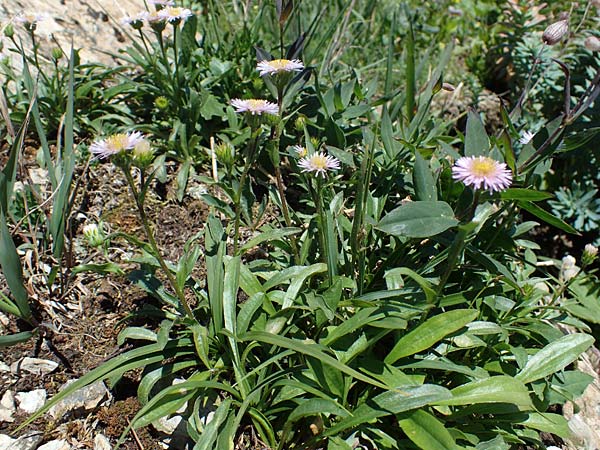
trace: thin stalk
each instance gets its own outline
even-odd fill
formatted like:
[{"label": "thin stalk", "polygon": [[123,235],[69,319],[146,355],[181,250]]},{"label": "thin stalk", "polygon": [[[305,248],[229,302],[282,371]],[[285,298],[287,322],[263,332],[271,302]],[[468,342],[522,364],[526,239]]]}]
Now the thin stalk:
[{"label": "thin stalk", "polygon": [[319,233],[319,240],[321,248],[321,255],[323,262],[327,264],[329,285],[332,285],[332,277],[335,272],[335,267],[332,267],[331,259],[329,253],[329,249],[327,237],[327,219],[324,212],[321,200],[322,186],[321,180],[316,175],[316,189],[313,189],[313,196],[317,212],[317,222]]},{"label": "thin stalk", "polygon": [[241,211],[241,199],[245,182],[250,168],[253,162],[255,152],[257,147],[258,135],[254,136],[260,130],[253,130],[253,136],[249,148],[248,153],[240,179],[239,186],[234,198],[235,206],[235,211],[233,245],[234,245],[233,254],[234,256],[238,254],[239,248],[239,234]]},{"label": "thin stalk", "polygon": [[179,286],[176,280],[161,254],[148,220],[144,207],[139,194],[135,186],[135,183],[129,169],[125,167],[121,167],[125,175],[135,200],[139,215],[143,226],[151,247],[160,266],[172,287],[175,291],[178,298],[181,303],[186,314],[189,318],[195,321],[194,315],[186,299],[183,291]]}]

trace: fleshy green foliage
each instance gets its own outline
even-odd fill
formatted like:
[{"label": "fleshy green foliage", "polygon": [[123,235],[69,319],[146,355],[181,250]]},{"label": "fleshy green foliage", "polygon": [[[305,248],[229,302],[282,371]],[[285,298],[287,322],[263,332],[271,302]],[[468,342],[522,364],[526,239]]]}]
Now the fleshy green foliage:
[{"label": "fleshy green foliage", "polygon": [[597,196],[598,190],[589,184],[581,185],[575,183],[569,188],[560,188],[555,194],[555,199],[548,202],[551,206],[554,214],[562,218],[570,223],[579,231],[592,231],[597,229],[600,225],[600,200]]},{"label": "fleshy green foliage", "polygon": [[[208,2],[208,13],[169,26],[171,36],[146,29],[121,58],[139,70],[126,76],[121,89],[139,130],[150,134],[164,150],[152,167],[142,167],[138,183],[131,173],[135,152],[121,150],[109,160],[123,170],[147,235],[126,237],[140,249],[132,261],[140,265],[127,278],[162,303],[151,312],[162,320],[158,329],[128,327],[121,332],[117,343],[136,342],[137,346],[96,368],[59,393],[23,424],[33,421],[68,394],[100,379],[114,385],[129,370],[142,372],[137,394],[142,406],[129,428],[146,426],[183,408],[186,429],[196,449],[230,449],[252,434],[269,449],[353,449],[359,444],[381,449],[483,449],[527,445],[541,448],[540,431],[567,438],[569,431],[564,417],[546,411],[580,395],[590,379],[571,366],[594,342],[587,322],[597,321],[597,280],[583,271],[569,281],[541,262],[527,233],[539,223],[522,221],[523,210],[563,232],[576,231],[543,205],[550,195],[537,189],[556,155],[575,149],[583,107],[556,117],[542,118],[532,143],[518,144],[517,113],[502,109],[502,128],[492,134],[485,130],[485,118],[475,111],[468,112],[464,132],[431,113],[431,106],[441,95],[443,76],[454,62],[455,47],[447,37],[454,30],[468,31],[457,18],[431,42],[426,28],[442,21],[432,12],[422,15],[392,2],[331,2],[326,10],[314,3],[278,0],[244,12],[240,2]],[[155,178],[167,178],[163,163],[168,156],[180,162],[176,178],[180,201],[186,202],[186,183],[193,175],[207,186],[202,198],[210,208],[209,217],[187,244],[179,261],[164,261],[145,211],[145,198]],[[506,163],[513,175],[513,187],[501,193],[475,190],[452,179],[452,164],[460,155],[485,156]],[[255,61],[275,55],[302,59],[307,68],[287,78],[258,78]],[[235,114],[230,98],[265,98],[278,103],[279,114],[267,116]],[[295,144],[310,157],[319,151],[339,161],[340,170],[326,170],[322,177],[304,170]],[[3,241],[12,258],[2,264],[19,269],[5,232]],[[466,14],[496,14],[496,7],[482,5]],[[43,151],[49,153],[41,121],[35,120]],[[110,262],[90,270],[119,272]],[[565,336],[556,325],[569,324],[575,331]],[[49,230],[65,232],[60,223],[49,222]],[[205,279],[195,279],[198,265]],[[113,132],[114,121],[102,130]],[[363,54],[373,44],[373,55]]]}]

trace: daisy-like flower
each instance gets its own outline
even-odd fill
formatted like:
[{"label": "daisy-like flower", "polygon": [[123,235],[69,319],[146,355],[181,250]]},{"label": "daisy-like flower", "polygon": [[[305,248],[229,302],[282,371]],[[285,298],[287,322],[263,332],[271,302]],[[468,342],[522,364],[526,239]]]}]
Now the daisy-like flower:
[{"label": "daisy-like flower", "polygon": [[282,59],[276,59],[269,61],[263,60],[258,63],[257,68],[261,76],[278,74],[284,72],[301,71],[304,67],[303,63],[297,59],[292,60]]},{"label": "daisy-like flower", "polygon": [[46,13],[20,13],[12,20],[16,23],[34,25],[38,23],[48,19],[49,15]]},{"label": "daisy-like flower", "polygon": [[238,99],[232,99],[231,104],[235,109],[237,113],[242,113],[247,112],[253,115],[259,115],[266,114],[277,115],[279,111],[278,105],[277,104],[260,99],[250,99],[246,100]]},{"label": "daisy-like flower", "polygon": [[171,0],[149,0],[149,4],[150,3],[154,5],[167,6],[174,6],[175,4],[175,2]]},{"label": "daisy-like flower", "polygon": [[157,12],[158,17],[165,20],[169,22],[173,22],[181,20],[185,20],[193,15],[192,11],[190,9],[178,7],[167,6]]},{"label": "daisy-like flower", "polygon": [[298,158],[302,158],[306,157],[308,152],[306,148],[302,146],[298,145],[295,145],[292,147]]},{"label": "daisy-like flower", "polygon": [[121,20],[121,24],[126,25],[133,25],[140,24],[145,20],[147,19],[148,13],[144,11],[145,12],[141,12],[134,16],[125,15]]},{"label": "daisy-like flower", "polygon": [[340,161],[334,157],[321,152],[317,153],[314,153],[299,160],[298,166],[302,168],[302,172],[316,172],[316,176],[321,175],[325,177],[327,171],[340,169]]},{"label": "daisy-like flower", "polygon": [[525,145],[529,144],[536,134],[528,130],[524,130],[521,135],[519,142],[523,145]]},{"label": "daisy-like flower", "polygon": [[89,151],[93,154],[95,159],[105,159],[122,151],[134,149],[138,143],[144,140],[144,138],[141,132],[136,131],[132,133],[121,133],[112,135],[105,139],[97,141],[91,144]]},{"label": "daisy-like flower", "polygon": [[512,181],[512,174],[505,164],[484,156],[462,157],[458,159],[452,169],[452,175],[453,179],[462,181],[466,185],[472,186],[475,189],[487,189],[491,193],[494,191],[501,191],[509,187]]}]

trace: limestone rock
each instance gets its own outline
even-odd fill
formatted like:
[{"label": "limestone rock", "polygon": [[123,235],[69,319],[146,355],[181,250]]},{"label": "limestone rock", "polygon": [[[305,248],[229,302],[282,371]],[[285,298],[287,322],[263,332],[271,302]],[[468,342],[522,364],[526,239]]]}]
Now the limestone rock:
[{"label": "limestone rock", "polygon": [[111,447],[110,442],[108,438],[102,434],[99,434],[95,436],[94,441],[94,446],[93,450],[111,450]]},{"label": "limestone rock", "polygon": [[45,389],[36,389],[29,392],[18,392],[15,397],[19,405],[19,409],[29,414],[33,413],[40,409],[44,404],[46,400],[47,394]]},{"label": "limestone rock", "polygon": [[44,375],[52,372],[58,367],[58,363],[54,361],[50,360],[41,359],[37,358],[26,357],[21,360],[16,362],[11,365],[11,371],[16,374],[20,373],[25,372],[31,373],[37,375]]},{"label": "limestone rock", "polygon": [[39,444],[42,439],[43,434],[38,432],[33,432],[22,436],[12,441],[5,450],[35,450]]},{"label": "limestone rock", "polygon": [[50,441],[43,445],[38,448],[37,450],[71,450],[71,447],[66,440],[62,439],[60,440],[54,440]]},{"label": "limestone rock", "polygon": [[[12,391],[7,390],[4,394],[0,400],[0,423],[5,422],[14,422],[14,418],[12,416],[16,411],[15,402],[14,397]],[[0,448],[3,448],[1,444]]]},{"label": "limestone rock", "polygon": [[[49,414],[56,419],[60,418],[67,412],[78,410],[90,411],[97,407],[108,394],[108,390],[102,381],[97,381],[97,382],[76,391],[71,394],[52,407],[49,411]],[[61,387],[61,391],[65,389],[76,380],[71,380]]]}]

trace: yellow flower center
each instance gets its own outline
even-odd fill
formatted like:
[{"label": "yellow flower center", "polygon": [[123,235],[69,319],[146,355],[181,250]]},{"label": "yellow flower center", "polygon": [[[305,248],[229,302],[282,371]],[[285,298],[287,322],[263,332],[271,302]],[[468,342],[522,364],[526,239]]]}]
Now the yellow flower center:
[{"label": "yellow flower center", "polygon": [[327,160],[325,156],[320,154],[316,154],[312,156],[310,161],[315,170],[327,170],[328,166],[327,165]]},{"label": "yellow flower center", "polygon": [[182,11],[182,8],[180,7],[169,7],[168,10],[169,14],[174,17],[174,16],[178,16],[181,15]]},{"label": "yellow flower center", "polygon": [[120,133],[111,136],[106,139],[107,145],[109,148],[116,152],[126,149],[128,145],[128,138],[127,134]]},{"label": "yellow flower center", "polygon": [[495,162],[489,158],[478,158],[473,161],[471,167],[471,173],[476,176],[485,178],[494,175],[496,171],[496,167]]},{"label": "yellow flower center", "polygon": [[269,62],[269,65],[277,71],[286,70],[288,65],[291,61],[287,59],[276,59]]},{"label": "yellow flower center", "polygon": [[247,100],[249,108],[253,110],[255,110],[263,107],[265,103],[265,100],[257,99],[249,99],[251,100]]}]

